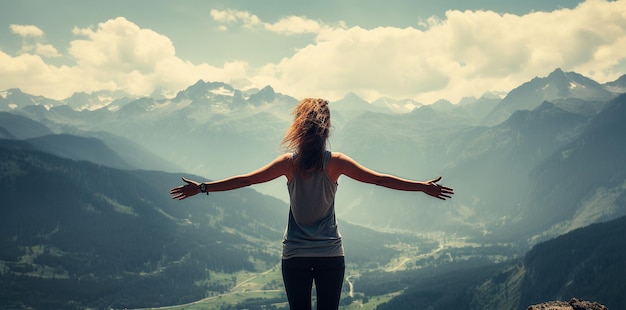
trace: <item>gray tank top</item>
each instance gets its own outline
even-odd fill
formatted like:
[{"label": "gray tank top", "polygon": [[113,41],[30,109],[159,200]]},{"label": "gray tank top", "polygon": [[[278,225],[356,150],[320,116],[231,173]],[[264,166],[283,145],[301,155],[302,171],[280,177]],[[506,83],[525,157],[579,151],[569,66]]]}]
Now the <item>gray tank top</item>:
[{"label": "gray tank top", "polygon": [[283,249],[282,258],[286,259],[294,257],[325,257],[344,256],[341,236],[338,230],[334,206],[337,184],[332,182],[326,173],[326,169],[331,153],[327,151],[324,159],[323,170],[306,176],[302,176],[296,173],[288,184],[288,188],[290,196],[290,207],[288,223],[283,240]]}]

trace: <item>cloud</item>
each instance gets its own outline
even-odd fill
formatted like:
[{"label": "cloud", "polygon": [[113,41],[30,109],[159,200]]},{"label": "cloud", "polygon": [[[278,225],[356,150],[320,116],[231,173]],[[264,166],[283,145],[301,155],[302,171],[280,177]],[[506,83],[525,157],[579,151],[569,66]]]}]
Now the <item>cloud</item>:
[{"label": "cloud", "polygon": [[289,16],[281,19],[275,23],[270,23],[262,22],[257,16],[246,11],[232,10],[233,9],[223,10],[212,9],[210,13],[211,17],[216,21],[222,23],[219,27],[220,30],[227,30],[227,26],[223,24],[236,24],[240,23],[244,28],[251,29],[264,29],[271,32],[289,35],[304,33],[318,33],[322,26],[319,22],[307,18],[303,16]]},{"label": "cloud", "polygon": [[57,50],[55,47],[49,44],[45,44],[37,43],[34,48],[36,53],[37,54],[45,57],[52,58],[60,57],[62,56]]},{"label": "cloud", "polygon": [[[82,90],[76,85],[81,85],[83,80],[80,74],[73,69],[65,66],[59,67],[50,66],[38,55],[25,53],[14,57],[5,53],[0,50],[0,89],[5,89],[17,87],[26,92],[33,94],[46,96],[52,98],[60,99],[68,97],[70,93],[62,91],[69,88],[75,91]],[[101,85],[104,89],[106,85]],[[59,96],[62,92],[64,96]]]},{"label": "cloud", "polygon": [[23,25],[11,24],[10,27],[11,31],[16,34],[20,35],[22,37],[43,37],[44,33],[44,32],[37,27],[33,25]]},{"label": "cloud", "polygon": [[624,73],[625,67],[615,67],[626,62],[626,1],[589,0],[572,9],[563,9],[550,12],[535,12],[524,15],[500,14],[490,11],[448,11],[443,19],[430,18],[426,23],[419,21],[422,29],[385,27],[370,29],[321,27],[315,42],[299,50],[292,56],[264,67],[257,78],[271,82],[280,90],[288,90],[296,96],[316,94],[338,99],[350,90],[372,101],[381,96],[416,99],[427,104],[444,97],[455,102],[464,96],[480,96],[486,91],[507,91],[536,76],[544,76],[559,67],[567,71],[575,71],[600,81],[615,79]]},{"label": "cloud", "polygon": [[[588,0],[571,9],[562,9],[549,12],[534,12],[524,15],[500,14],[490,11],[447,11],[444,17],[415,21],[415,27],[379,27],[371,29],[346,25],[342,22],[331,25],[300,16],[287,16],[274,23],[266,23],[250,12],[231,10],[211,10],[211,17],[228,31],[254,31],[254,35],[290,35],[309,32],[315,35],[298,38],[299,46],[279,61],[254,67],[244,60],[234,60],[218,65],[209,62],[194,64],[177,56],[175,47],[169,38],[150,29],[145,29],[122,17],[109,20],[92,27],[73,29],[75,38],[69,45],[67,57],[75,62],[71,65],[57,66],[47,63],[43,57],[59,57],[59,52],[51,45],[40,42],[31,43],[22,55],[12,56],[0,50],[0,89],[18,87],[27,92],[57,98],[65,98],[77,91],[124,90],[137,95],[149,95],[156,87],[172,93],[185,88],[199,80],[222,81],[241,88],[271,85],[278,91],[297,97],[318,96],[335,100],[352,91],[368,100],[387,97],[430,103],[442,98],[455,102],[465,96],[479,96],[488,91],[507,91],[537,76],[545,76],[558,67],[566,71],[575,71],[601,82],[615,80],[626,72],[626,1]],[[43,32],[34,26],[11,25],[14,33],[30,40],[44,37]]]},{"label": "cloud", "polygon": [[142,29],[132,22],[120,17],[100,24],[96,30],[88,28],[82,29],[74,27],[73,34],[85,37],[85,39],[71,41],[69,52],[77,61],[81,67],[91,69],[95,71],[115,71],[124,72],[134,70],[145,73],[152,72],[159,61],[166,58],[175,57],[175,50],[173,44],[168,38],[149,29]]},{"label": "cloud", "polygon": [[[212,9],[210,12],[211,17],[216,21],[227,24],[240,23],[246,28],[254,28],[261,25],[261,21],[257,16],[245,11],[234,10],[230,9],[226,10],[220,10]],[[223,24],[221,27],[225,27]]]},{"label": "cloud", "polygon": [[[72,31],[78,38],[70,42],[69,55],[76,63],[72,66],[56,66],[46,63],[38,54],[26,53],[14,57],[0,51],[0,89],[18,87],[27,92],[46,96],[57,99],[63,99],[78,91],[91,92],[99,90],[124,90],[133,95],[144,96],[150,95],[155,88],[159,87],[170,93],[174,93],[194,83],[199,79],[228,81],[232,79],[240,80],[246,77],[247,64],[240,62],[228,62],[220,68],[205,64],[196,65],[177,57],[172,42],[166,37],[149,29],[144,29],[121,17],[101,23],[95,28],[76,28]],[[59,54],[51,45],[38,45],[30,49],[42,55],[53,56]]]},{"label": "cloud", "polygon": [[430,63],[429,57],[422,57],[423,52],[419,38],[425,34],[415,29],[379,28],[368,30],[358,27],[347,29],[335,29],[327,28],[318,34],[318,42],[301,49],[292,57],[283,59],[279,64],[266,66],[263,70],[277,79],[271,85],[277,85],[281,88],[291,89],[298,93],[319,92],[330,98],[339,98],[349,91],[354,91],[366,97],[381,95],[378,91],[404,96],[446,86],[449,77],[441,75],[435,65]]},{"label": "cloud", "polygon": [[50,58],[60,57],[62,56],[55,47],[49,44],[45,44],[40,42],[44,36],[44,32],[39,28],[33,25],[23,25],[11,24],[10,28],[12,32],[22,37],[22,46],[20,50],[22,53],[26,53],[33,52],[39,55]]},{"label": "cloud", "polygon": [[318,33],[321,28],[321,24],[305,17],[297,16],[290,16],[280,20],[276,23],[272,24],[264,24],[265,29],[278,33],[290,34],[309,33]]}]

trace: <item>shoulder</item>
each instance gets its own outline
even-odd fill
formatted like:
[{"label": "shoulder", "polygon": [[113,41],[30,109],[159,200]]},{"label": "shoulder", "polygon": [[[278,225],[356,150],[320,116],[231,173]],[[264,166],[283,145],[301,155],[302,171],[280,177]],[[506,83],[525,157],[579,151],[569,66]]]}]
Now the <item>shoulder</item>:
[{"label": "shoulder", "polygon": [[347,155],[343,153],[339,152],[331,152],[331,162],[333,162],[335,164],[340,164],[353,161],[354,160]]},{"label": "shoulder", "polygon": [[287,164],[291,165],[293,163],[293,159],[294,155],[291,153],[286,153],[279,155],[274,161],[275,163],[282,164]]},{"label": "shoulder", "polygon": [[294,154],[292,153],[286,153],[279,155],[277,158],[277,160],[292,160],[292,159],[294,156]]},{"label": "shoulder", "polygon": [[352,159],[347,155],[340,152],[331,152],[330,160],[328,164],[327,171],[328,174],[331,179],[336,182],[340,175],[344,174],[348,167],[354,163],[353,159]]},{"label": "shoulder", "polygon": [[265,167],[261,168],[266,170],[269,169],[279,169],[284,173],[286,173],[291,170],[291,168],[293,165],[292,154],[286,153],[278,156],[266,165]]},{"label": "shoulder", "polygon": [[341,158],[346,156],[346,155],[340,152],[330,152],[332,160],[333,159],[341,159]]},{"label": "shoulder", "polygon": [[292,153],[285,153],[283,154],[278,156],[274,161],[277,165],[279,165],[288,172],[291,172],[294,166],[294,154]]},{"label": "shoulder", "polygon": [[278,156],[268,164],[262,168],[261,168],[255,172],[260,172],[267,173],[276,177],[283,175],[290,179],[293,174],[293,167],[292,154],[286,153]]}]

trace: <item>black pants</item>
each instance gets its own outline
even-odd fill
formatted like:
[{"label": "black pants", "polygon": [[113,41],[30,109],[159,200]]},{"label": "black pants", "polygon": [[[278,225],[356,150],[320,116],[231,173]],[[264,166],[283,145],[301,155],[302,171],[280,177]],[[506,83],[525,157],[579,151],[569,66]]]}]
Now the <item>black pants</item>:
[{"label": "black pants", "polygon": [[282,260],[282,269],[283,279],[290,307],[293,310],[306,310],[311,309],[311,294],[313,281],[314,279],[317,295],[317,309],[322,310],[329,310],[338,309],[342,287],[345,271],[345,265],[344,256],[339,257],[297,257]]}]

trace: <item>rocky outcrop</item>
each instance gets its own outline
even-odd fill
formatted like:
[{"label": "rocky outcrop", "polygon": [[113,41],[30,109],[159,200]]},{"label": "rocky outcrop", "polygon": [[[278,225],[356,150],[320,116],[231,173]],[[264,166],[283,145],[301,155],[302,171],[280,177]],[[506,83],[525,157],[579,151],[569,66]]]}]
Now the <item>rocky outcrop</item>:
[{"label": "rocky outcrop", "polygon": [[607,310],[609,309],[605,306],[596,302],[592,302],[576,299],[578,298],[572,298],[569,302],[559,301],[552,301],[530,306],[526,310]]}]

